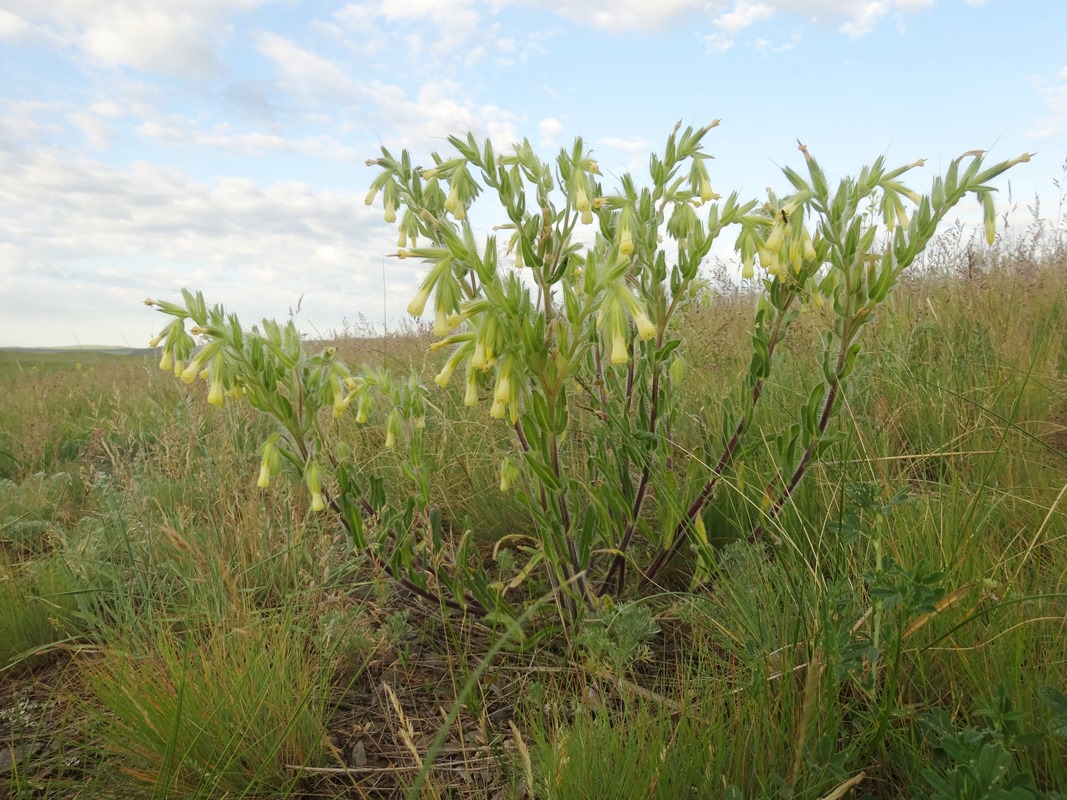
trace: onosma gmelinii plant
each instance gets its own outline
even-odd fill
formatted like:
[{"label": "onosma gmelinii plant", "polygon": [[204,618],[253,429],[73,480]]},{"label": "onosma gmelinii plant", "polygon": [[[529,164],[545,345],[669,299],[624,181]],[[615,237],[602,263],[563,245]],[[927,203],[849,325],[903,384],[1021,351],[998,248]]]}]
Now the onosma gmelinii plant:
[{"label": "onosma gmelinii plant", "polygon": [[[449,157],[433,154],[430,166],[417,166],[406,150],[397,157],[383,147],[367,203],[382,197],[385,221],[398,227],[397,258],[421,260],[428,271],[407,310],[415,317],[432,316],[437,349],[448,355],[435,381],[440,391],[457,384],[465,401],[510,430],[510,446],[497,453],[502,491],[514,493],[534,518],[532,557],[522,574],[542,573],[570,621],[603,601],[652,586],[686,540],[697,583],[710,552],[700,515],[745,437],[786,333],[804,305],[821,308],[821,375],[789,429],[761,437],[775,441],[781,479],[766,498],[765,520],[774,518],[811,465],[834,440],[827,430],[858,356],[860,332],[950,209],[970,192],[982,205],[990,238],[994,219],[992,179],[1030,155],[986,167],[981,152],[964,153],[923,197],[904,184],[904,176],[923,161],[888,170],[882,159],[831,187],[813,156],[801,145],[806,174],[786,168],[790,193],[747,201],[713,192],[703,142],[715,124],[671,132],[662,155],[651,155],[647,182],[624,175],[617,186],[605,187],[595,159],[580,139],[550,162],[541,159],[527,141],[498,156],[491,143],[453,136]],[[416,593],[487,616],[514,616],[501,585],[491,583],[467,537],[444,536],[421,464],[428,391],[414,376],[401,381],[385,371],[348,367],[328,348],[311,355],[293,326],[266,321],[249,330],[195,293],[183,292],[183,303],[147,301],[174,318],[152,344],[163,346],[163,366],[190,381],[200,375],[210,383],[209,402],[246,401],[275,421],[278,432],[262,444],[261,488],[282,468],[302,474],[316,510],[335,514],[374,566]],[[701,289],[700,266],[721,235],[731,236],[747,279],[759,274],[761,287],[751,332],[752,360],[738,388],[743,400],[714,452],[688,454],[671,447],[671,429],[680,410],[672,393],[684,371],[672,325],[681,307]],[[385,447],[402,449],[418,490],[397,497],[340,438],[329,417],[385,418]],[[499,213],[494,236],[477,237],[468,217],[476,203]]]}]

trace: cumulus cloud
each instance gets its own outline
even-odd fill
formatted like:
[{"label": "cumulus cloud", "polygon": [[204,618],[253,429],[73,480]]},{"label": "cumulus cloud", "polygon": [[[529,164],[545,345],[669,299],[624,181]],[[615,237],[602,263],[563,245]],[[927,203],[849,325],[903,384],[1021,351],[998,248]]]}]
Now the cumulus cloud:
[{"label": "cumulus cloud", "polygon": [[221,48],[227,33],[227,22],[233,15],[251,10],[271,0],[192,0],[178,4],[167,0],[104,0],[88,3],[77,0],[10,0],[0,20],[0,36],[7,30],[23,36],[33,33],[48,38],[53,45],[70,44],[94,62],[107,66],[130,67],[138,70],[183,78],[202,79],[216,76],[224,70]]},{"label": "cumulus cloud", "polygon": [[[204,289],[214,300],[237,306],[249,319],[282,314],[302,294],[310,320],[326,328],[360,312],[381,319],[382,256],[395,246],[394,233],[380,221],[380,210],[364,206],[362,192],[326,191],[295,181],[266,184],[244,178],[221,178],[211,184],[193,180],[180,170],[138,162],[123,170],[58,150],[28,153],[0,149],[0,168],[7,177],[0,187],[0,212],[5,220],[4,242],[0,250],[0,314],[5,319],[3,344],[71,343],[72,332],[81,342],[143,344],[160,323],[139,304],[145,296],[171,296],[182,286]],[[402,309],[415,279],[413,266],[389,263],[390,283],[397,287],[388,301],[393,309]]]},{"label": "cumulus cloud", "polygon": [[558,144],[558,139],[564,128],[563,124],[557,119],[553,117],[549,117],[541,120],[538,124],[538,128],[542,144]]},{"label": "cumulus cloud", "polygon": [[425,81],[413,92],[398,85],[377,79],[359,80],[353,67],[311,52],[292,41],[274,34],[267,34],[260,38],[259,48],[273,63],[279,84],[293,104],[305,108],[339,109],[348,126],[379,136],[385,143],[423,149],[440,147],[448,135],[471,131],[478,135],[491,137],[497,146],[506,147],[519,139],[517,123],[521,121],[516,114],[495,104],[478,102],[470,97],[462,84],[448,79]]}]

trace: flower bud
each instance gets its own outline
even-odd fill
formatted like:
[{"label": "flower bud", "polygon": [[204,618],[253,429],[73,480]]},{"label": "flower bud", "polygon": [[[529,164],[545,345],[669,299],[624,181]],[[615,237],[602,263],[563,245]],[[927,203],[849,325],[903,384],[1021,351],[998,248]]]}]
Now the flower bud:
[{"label": "flower bud", "polygon": [[634,251],[634,247],[631,229],[631,210],[629,206],[625,206],[620,213],[617,228],[619,236],[619,251],[621,255],[627,257],[632,255]]},{"label": "flower bud", "polygon": [[505,456],[501,463],[501,473],[500,492],[506,492],[521,479],[521,471],[510,456]]},{"label": "flower bud", "polygon": [[684,379],[686,372],[686,362],[680,356],[676,356],[669,367],[669,374],[672,385],[678,387]]},{"label": "flower bud", "polygon": [[317,462],[312,460],[308,462],[305,472],[305,478],[308,489],[311,496],[311,507],[313,511],[320,512],[326,509],[326,504],[322,492],[322,473],[321,468]]},{"label": "flower bud", "polygon": [[402,432],[402,422],[399,410],[394,408],[390,413],[387,419],[386,432],[386,437],[384,446],[391,449],[395,446],[397,438]]},{"label": "flower bud", "polygon": [[995,243],[996,229],[995,207],[991,193],[987,193],[982,194],[982,199],[984,215],[984,230],[987,243],[991,246]]},{"label": "flower bud", "polygon": [[365,389],[359,396],[356,418],[356,422],[361,425],[367,423],[369,414],[373,407],[372,398]]}]

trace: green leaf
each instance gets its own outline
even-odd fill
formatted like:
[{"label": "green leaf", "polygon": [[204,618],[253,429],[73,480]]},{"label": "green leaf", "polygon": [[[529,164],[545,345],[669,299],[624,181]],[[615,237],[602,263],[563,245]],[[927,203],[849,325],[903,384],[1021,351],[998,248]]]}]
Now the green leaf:
[{"label": "green leaf", "polygon": [[1043,702],[1051,708],[1055,712],[1059,714],[1067,714],[1067,698],[1062,691],[1055,687],[1049,686],[1043,686],[1038,689],[1038,693]]}]

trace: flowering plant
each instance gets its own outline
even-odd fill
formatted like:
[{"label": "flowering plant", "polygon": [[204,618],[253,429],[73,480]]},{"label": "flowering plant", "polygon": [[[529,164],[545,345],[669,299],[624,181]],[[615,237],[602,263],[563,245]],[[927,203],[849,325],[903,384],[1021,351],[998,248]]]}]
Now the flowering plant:
[{"label": "flowering plant", "polygon": [[[532,516],[533,557],[520,576],[541,568],[570,622],[614,598],[655,584],[684,541],[691,542],[693,580],[700,583],[711,554],[701,514],[752,425],[753,415],[787,332],[804,305],[821,309],[821,372],[791,427],[775,436],[780,484],[768,487],[760,538],[812,464],[835,440],[827,431],[859,353],[858,335],[953,206],[970,193],[982,204],[990,236],[994,209],[989,181],[1029,155],[985,168],[981,152],[965,153],[921,196],[901,181],[923,161],[888,170],[882,159],[832,188],[814,157],[801,145],[807,175],[785,169],[791,192],[759,202],[713,192],[703,144],[716,122],[698,129],[674,127],[662,155],[652,155],[646,184],[625,174],[610,194],[596,162],[580,139],[549,164],[525,141],[502,155],[471,136],[450,138],[452,158],[433,154],[431,167],[418,167],[406,150],[397,157],[385,149],[367,165],[380,168],[365,201],[383,198],[385,222],[398,224],[397,259],[420,259],[428,269],[407,310],[415,317],[433,316],[434,350],[448,351],[435,383],[443,389],[462,379],[464,400],[510,428],[512,445],[498,454],[501,491],[513,491]],[[210,382],[209,401],[220,405],[227,392],[275,418],[280,431],[262,446],[261,487],[286,462],[303,473],[316,510],[332,509],[377,564],[415,591],[482,614],[513,615],[504,585],[490,583],[466,536],[451,544],[442,535],[424,478],[418,498],[397,497],[362,478],[340,440],[322,424],[325,409],[365,422],[375,407],[387,416],[387,448],[405,439],[409,462],[418,466],[428,390],[413,377],[402,383],[379,371],[352,372],[330,348],[308,356],[294,328],[267,322],[247,333],[220,308],[208,310],[200,296],[185,292],[183,305],[150,301],[174,319],[161,335],[163,365],[190,381],[199,374]],[[701,291],[700,265],[728,229],[744,275],[759,288],[740,409],[724,433],[717,454],[683,452],[671,441],[686,364],[673,326],[679,311]],[[470,220],[487,200],[504,213],[493,234],[479,239]],[[195,354],[191,333],[206,342]]]}]

